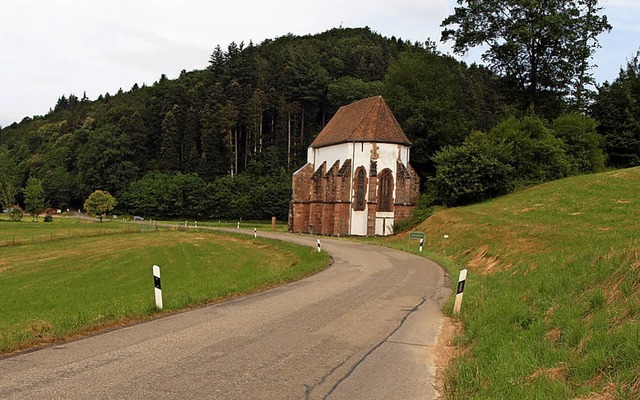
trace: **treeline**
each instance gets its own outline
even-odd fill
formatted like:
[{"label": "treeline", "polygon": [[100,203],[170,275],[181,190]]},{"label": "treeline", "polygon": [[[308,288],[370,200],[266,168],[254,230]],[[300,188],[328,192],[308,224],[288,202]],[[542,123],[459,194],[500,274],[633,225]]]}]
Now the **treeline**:
[{"label": "treeline", "polygon": [[606,168],[626,168],[640,165],[640,51],[620,71],[618,76],[612,83],[606,82],[594,94],[594,101],[590,105],[589,115],[568,111],[551,121],[535,114],[530,109],[523,118],[508,117],[486,132],[471,132],[460,145],[445,147],[432,158],[436,166],[436,174],[429,182],[427,193],[428,201],[448,205],[461,205],[480,201],[511,192],[520,188],[568,176],[600,171]]},{"label": "treeline", "polygon": [[547,126],[541,118],[535,115],[528,115],[522,118],[509,117],[486,133],[474,132],[468,136],[461,145],[446,147],[435,155],[434,159],[437,168],[435,177],[431,180],[428,195],[432,196],[432,202],[439,202],[451,206],[461,205],[477,202],[511,192],[517,189],[568,176],[599,171],[604,169],[605,157],[601,148],[602,138],[596,131],[596,123],[594,119],[575,113],[560,116]]},{"label": "treeline", "polygon": [[276,216],[278,220],[286,221],[291,193],[291,175],[282,168],[279,174],[261,174],[250,165],[249,170],[234,177],[224,176],[208,183],[196,173],[175,173],[149,172],[142,178],[133,182],[121,196],[121,201],[127,204],[127,210],[132,214],[170,218],[185,218],[205,220],[218,219],[226,220],[241,218],[249,220],[264,219]]},{"label": "treeline", "polygon": [[[25,201],[21,191],[30,176],[42,180],[48,205],[58,208],[78,208],[94,189],[109,190],[118,200],[118,212],[160,217],[227,218],[287,218],[292,172],[306,163],[306,148],[341,105],[381,93],[412,142],[412,162],[432,200],[453,204],[475,201],[538,181],[601,168],[603,158],[615,166],[632,165],[638,162],[638,150],[629,142],[639,134],[617,118],[623,106],[615,93],[634,90],[617,88],[638,76],[622,78],[603,87],[594,105],[594,116],[610,122],[593,131],[594,120],[579,120],[586,128],[570,137],[550,124],[572,109],[567,104],[541,112],[516,107],[517,88],[485,67],[465,64],[438,53],[432,43],[414,43],[378,35],[367,28],[337,29],[311,36],[285,36],[256,45],[231,43],[226,49],[215,47],[207,69],[183,73],[174,81],[163,76],[151,86],[135,84],[129,91],[102,95],[95,101],[73,95],[62,96],[48,115],[26,118],[0,130],[0,199],[4,207]],[[561,171],[522,179],[512,159],[504,158],[521,150],[516,144],[499,146],[508,137],[519,143],[522,135],[535,147],[540,137],[553,143],[564,159]],[[452,187],[466,184],[447,177],[446,167],[466,151],[469,160],[486,159],[510,181],[498,190],[469,184],[457,198],[447,197]],[[597,143],[590,151],[605,150],[598,162],[576,161],[577,147],[569,142],[573,140]],[[517,126],[535,119],[540,126],[532,131]],[[478,180],[494,179],[482,167]],[[475,155],[479,148],[504,154]]]}]

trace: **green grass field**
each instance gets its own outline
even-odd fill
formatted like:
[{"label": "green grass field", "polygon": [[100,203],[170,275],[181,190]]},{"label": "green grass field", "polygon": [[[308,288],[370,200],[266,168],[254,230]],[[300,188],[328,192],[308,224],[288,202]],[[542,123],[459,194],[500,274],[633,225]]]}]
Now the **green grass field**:
[{"label": "green grass field", "polygon": [[[236,228],[239,221],[200,221],[188,220],[187,223],[188,228],[192,228],[196,223],[200,227],[234,228]],[[240,221],[240,227],[243,229],[256,229],[259,231],[272,231],[272,226],[270,221]],[[288,228],[287,221],[277,221],[275,231],[280,232],[287,232]],[[178,221],[166,221],[156,221],[160,224],[166,224],[180,226],[180,227],[184,226],[185,222],[184,220]]]},{"label": "green grass field", "polygon": [[[294,280],[319,270],[328,264],[328,255],[314,249],[266,239],[201,231],[166,230],[143,233],[111,233],[107,235],[84,237],[79,236],[45,242],[0,248],[0,354],[66,339],[108,327],[116,326],[146,319],[156,314],[152,272],[152,264],[161,266],[164,307],[169,312],[261,290]],[[69,229],[70,220],[47,224],[24,222],[0,224],[1,233],[22,231],[28,236],[35,231],[47,236]],[[107,223],[91,223],[101,229]],[[112,223],[116,228],[127,225]]]},{"label": "green grass field", "polygon": [[25,217],[22,221],[18,222],[9,221],[8,216],[0,213],[0,248],[9,246],[20,245],[28,245],[53,241],[78,237],[99,236],[107,235],[116,233],[133,232],[140,232],[144,231],[155,230],[154,226],[148,222],[135,223],[109,222],[105,220],[105,222],[99,223],[92,219],[68,218],[55,216],[52,222],[48,223],[44,223],[41,218],[36,222],[32,222],[30,217]]},{"label": "green grass field", "polygon": [[[454,286],[461,268],[470,269],[460,317],[465,331],[457,340],[460,353],[448,370],[446,383],[448,399],[640,399],[640,167],[555,181],[481,204],[440,211],[414,229],[426,232],[426,254],[448,267]],[[418,243],[406,234],[388,240],[388,244],[416,252]]]}]

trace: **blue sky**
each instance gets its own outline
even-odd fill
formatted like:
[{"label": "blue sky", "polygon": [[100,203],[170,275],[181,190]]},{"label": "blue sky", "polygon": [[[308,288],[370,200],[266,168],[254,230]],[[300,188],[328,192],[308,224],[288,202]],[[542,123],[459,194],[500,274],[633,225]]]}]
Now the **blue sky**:
[{"label": "blue sky", "polygon": [[[391,2],[380,0],[273,0],[269,1],[239,0],[224,2],[201,0],[112,0],[108,2],[69,0],[15,0],[0,3],[0,55],[0,125],[5,126],[26,116],[45,115],[61,95],[72,93],[80,97],[85,91],[91,100],[106,92],[115,93],[120,88],[128,91],[134,83],[152,84],[164,73],[170,78],[176,78],[182,69],[191,70],[205,68],[214,47],[219,43],[223,48],[232,41],[258,42],[290,33],[302,35],[321,32],[334,27],[369,27],[382,35],[399,37],[413,41],[440,40],[440,22],[454,10],[455,0],[396,0]],[[597,82],[615,79],[621,66],[636,53],[640,46],[640,0],[600,0],[614,29],[611,33],[600,36],[601,47],[593,60],[598,66],[594,72]],[[460,59],[469,62],[477,61],[479,53],[475,52]],[[439,49],[445,53],[450,52],[450,45],[439,43]]]}]

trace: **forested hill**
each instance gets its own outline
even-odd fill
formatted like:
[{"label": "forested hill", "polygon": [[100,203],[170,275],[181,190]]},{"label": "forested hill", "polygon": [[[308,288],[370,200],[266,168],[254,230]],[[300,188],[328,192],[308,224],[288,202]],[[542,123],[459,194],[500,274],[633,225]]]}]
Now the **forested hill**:
[{"label": "forested hill", "polygon": [[[57,208],[78,207],[93,190],[102,189],[114,194],[122,211],[143,212],[180,216],[206,213],[213,217],[238,217],[260,209],[243,204],[254,200],[231,196],[220,204],[207,204],[204,210],[193,208],[188,198],[206,194],[183,193],[187,184],[202,188],[211,183],[210,193],[252,191],[252,181],[267,187],[266,199],[255,200],[261,204],[279,202],[262,213],[286,213],[291,171],[304,164],[308,145],[340,106],[365,97],[383,94],[414,144],[414,163],[422,175],[430,174],[433,168],[428,158],[441,146],[460,142],[472,128],[481,129],[493,125],[500,106],[493,76],[482,68],[468,68],[452,58],[438,55],[424,43],[410,43],[400,39],[383,37],[366,28],[358,29],[335,29],[313,36],[285,36],[256,45],[231,43],[226,50],[216,46],[205,69],[189,72],[183,71],[178,79],[170,80],[163,75],[151,86],[136,84],[128,91],[102,95],[95,101],[73,95],[62,96],[47,115],[24,119],[3,129],[0,134],[0,148],[7,150],[15,166],[15,187],[24,187],[29,176],[42,179],[48,203]],[[160,210],[135,194],[156,184],[158,196],[167,196],[166,186],[173,186],[182,186]]]},{"label": "forested hill", "polygon": [[[367,97],[382,94],[413,144],[411,162],[427,186],[430,200],[451,204],[466,203],[505,193],[517,187],[598,168],[603,162],[602,139],[595,131],[596,121],[575,117],[549,125],[567,109],[563,101],[549,102],[533,116],[520,87],[480,66],[465,64],[437,52],[433,43],[410,43],[394,37],[386,38],[366,28],[349,29],[337,28],[317,35],[299,36],[289,35],[258,44],[231,44],[225,49],[213,48],[209,64],[171,80],[163,76],[150,86],[135,84],[129,91],[101,95],[95,102],[75,94],[62,96],[47,115],[30,117],[0,130],[0,202],[3,207],[24,203],[24,192],[30,177],[43,183],[45,202],[53,208],[80,208],[89,194],[98,189],[110,191],[118,201],[117,211],[154,217],[233,218],[287,218],[292,172],[305,163],[307,147],[340,106]],[[610,116],[613,105],[600,108],[603,120]],[[616,129],[611,142],[618,146]],[[460,170],[459,166],[474,167],[469,170]]]}]

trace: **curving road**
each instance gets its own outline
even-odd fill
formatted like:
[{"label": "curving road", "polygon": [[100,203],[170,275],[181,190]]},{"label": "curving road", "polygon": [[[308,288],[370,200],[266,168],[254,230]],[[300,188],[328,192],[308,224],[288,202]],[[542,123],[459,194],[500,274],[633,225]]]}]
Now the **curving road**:
[{"label": "curving road", "polygon": [[[334,265],[319,274],[291,284],[251,296],[163,318],[57,346],[0,360],[0,399],[140,399],[351,399],[436,399],[435,370],[432,353],[441,322],[441,306],[450,293],[450,285],[442,269],[424,258],[391,249],[323,238],[321,247],[334,257]],[[316,247],[316,237],[260,232],[262,235]]]}]

